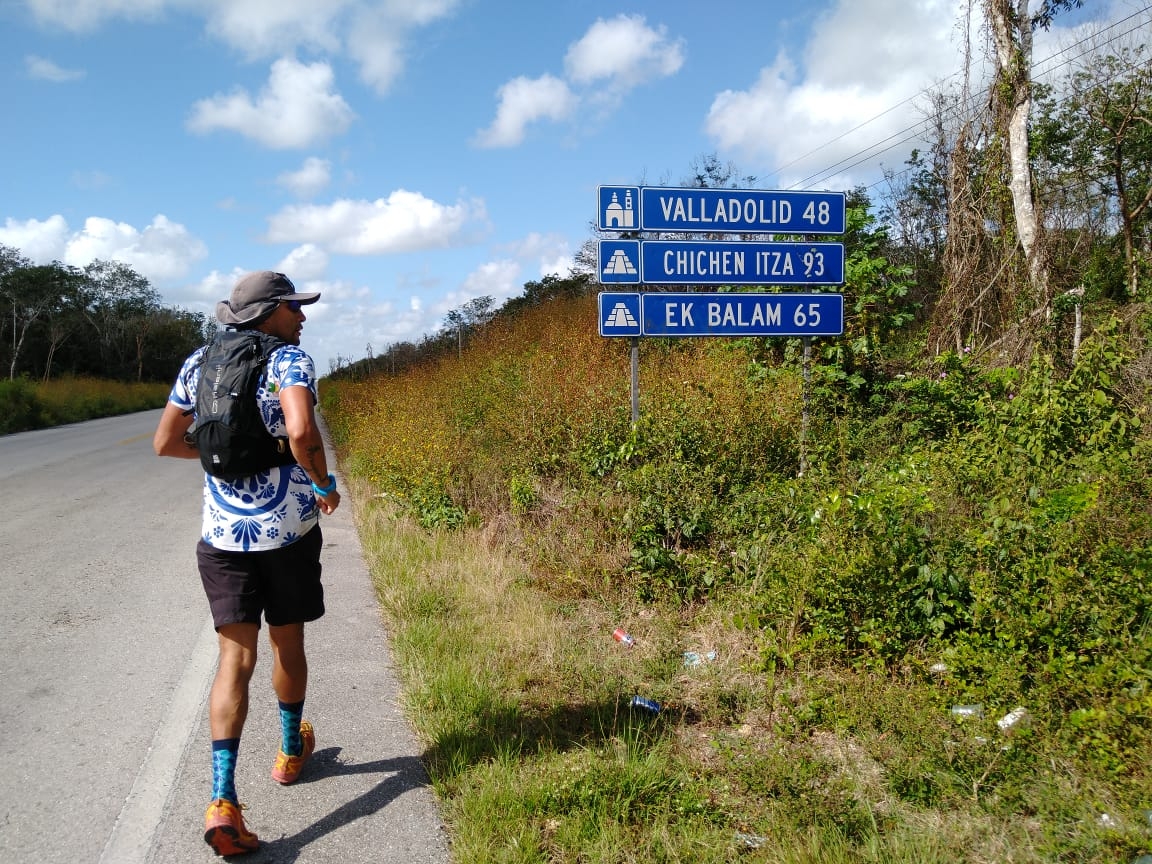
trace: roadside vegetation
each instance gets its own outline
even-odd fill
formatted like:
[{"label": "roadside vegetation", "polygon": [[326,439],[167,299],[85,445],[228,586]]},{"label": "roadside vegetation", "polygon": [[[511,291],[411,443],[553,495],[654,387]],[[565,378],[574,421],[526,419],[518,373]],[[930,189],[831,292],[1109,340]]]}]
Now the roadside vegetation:
[{"label": "roadside vegetation", "polygon": [[[599,338],[591,247],[568,278],[546,277],[497,310],[483,297],[458,310],[436,339],[342,365],[322,389],[323,411],[355,493],[358,519],[425,754],[460,862],[1137,862],[1152,852],[1152,478],[1150,309],[1152,114],[1146,49],[1086,64],[1052,91],[1032,87],[1023,31],[1046,22],[1018,20],[993,2],[989,23],[1007,61],[988,99],[941,92],[934,102],[937,139],[928,152],[914,152],[878,203],[863,189],[849,195],[844,336],[813,341],[744,339],[641,340],[639,422],[631,422],[627,341]],[[755,186],[714,159],[701,161],[685,186]],[[1033,99],[1030,128],[1017,108]],[[1048,16],[1076,3],[1043,3]]]},{"label": "roadside vegetation", "polygon": [[0,434],[44,428],[163,407],[171,386],[162,382],[122,382],[93,378],[61,378],[46,382],[34,382],[25,377],[12,380],[0,380]]},{"label": "roadside vegetation", "polygon": [[[1129,861],[1152,848],[1150,633],[1152,545],[1145,333],[1149,319],[1141,306],[1103,321],[1062,374],[1043,356],[1024,369],[982,370],[969,354],[948,354],[854,394],[831,365],[812,384],[806,473],[799,477],[802,369],[760,341],[643,342],[640,424],[629,423],[627,346],[597,337],[595,297],[559,300],[488,327],[462,359],[450,357],[402,376],[329,384],[323,409],[357,490],[358,516],[404,678],[411,715],[429,744],[427,760],[461,861]],[[660,702],[656,715],[629,706],[634,695]],[[613,640],[617,626],[635,637],[632,649]],[[1019,707],[1027,713],[1002,729],[997,722]]]}]

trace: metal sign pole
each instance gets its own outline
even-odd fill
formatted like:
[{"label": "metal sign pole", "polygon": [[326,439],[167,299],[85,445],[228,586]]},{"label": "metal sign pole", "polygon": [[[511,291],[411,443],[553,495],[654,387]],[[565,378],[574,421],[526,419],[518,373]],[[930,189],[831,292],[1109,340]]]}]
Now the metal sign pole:
[{"label": "metal sign pole", "polygon": [[800,464],[799,477],[803,477],[807,470],[806,449],[806,442],[809,418],[811,346],[811,337],[802,337],[803,349],[802,374],[802,420],[800,434]]},{"label": "metal sign pole", "polygon": [[639,418],[639,337],[632,337],[630,341],[631,343],[631,417],[633,426],[637,425]]}]

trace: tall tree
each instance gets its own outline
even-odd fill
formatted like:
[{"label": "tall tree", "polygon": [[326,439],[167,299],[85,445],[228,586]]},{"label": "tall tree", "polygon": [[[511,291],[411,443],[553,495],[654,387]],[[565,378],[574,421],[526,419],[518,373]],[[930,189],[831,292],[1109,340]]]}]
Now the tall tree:
[{"label": "tall tree", "polygon": [[83,275],[75,267],[61,267],[59,275],[59,291],[56,297],[50,304],[45,313],[45,325],[47,333],[47,346],[44,364],[43,380],[48,381],[51,377],[54,360],[58,349],[84,324],[83,311],[86,304]]},{"label": "tall tree", "polygon": [[57,262],[50,265],[19,267],[5,274],[0,281],[0,294],[12,305],[13,325],[13,338],[9,368],[9,380],[15,379],[22,350],[32,325],[66,303],[66,295],[73,287],[67,268]]},{"label": "tall tree", "polygon": [[1058,12],[1081,6],[1083,0],[1044,0],[1036,14],[1029,13],[1029,0],[983,0],[986,17],[995,50],[997,74],[991,91],[998,131],[1003,140],[1009,173],[1008,184],[1011,195],[1016,234],[1027,264],[1032,291],[1033,309],[1046,308],[1051,298],[1050,275],[1042,234],[1042,225],[1035,197],[1029,153],[1028,127],[1033,95],[1031,72],[1034,31],[1039,27],[1048,28]]},{"label": "tall tree", "polygon": [[1128,294],[1135,297],[1149,251],[1145,234],[1152,217],[1152,71],[1146,49],[1122,49],[1117,55],[1094,56],[1091,63],[1073,73],[1066,83],[1067,94],[1044,127],[1056,130],[1048,138],[1050,158],[1068,175],[1077,176],[1081,188],[1098,189],[1113,206],[1111,214],[1117,222],[1124,253],[1124,272]]},{"label": "tall tree", "polygon": [[144,277],[122,262],[97,260],[84,268],[89,301],[84,314],[97,335],[103,372],[117,376],[129,376],[137,356],[136,343],[129,322],[141,320],[160,308],[159,294]]}]

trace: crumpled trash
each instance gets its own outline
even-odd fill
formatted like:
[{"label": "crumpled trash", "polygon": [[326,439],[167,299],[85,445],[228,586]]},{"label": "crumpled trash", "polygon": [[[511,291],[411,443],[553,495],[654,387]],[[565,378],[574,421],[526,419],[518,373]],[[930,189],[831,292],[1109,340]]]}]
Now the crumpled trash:
[{"label": "crumpled trash", "polygon": [[710,651],[702,655],[696,652],[684,652],[684,666],[690,668],[698,666],[705,662],[711,662],[715,660],[717,656],[716,651]]},{"label": "crumpled trash", "polygon": [[1027,728],[1031,725],[1031,716],[1027,709],[1022,706],[1018,706],[997,721],[997,726],[1003,734],[1011,734]]},{"label": "crumpled trash", "polygon": [[768,838],[761,836],[737,831],[735,834],[735,840],[740,844],[748,848],[760,848],[766,843]]},{"label": "crumpled trash", "polygon": [[952,714],[959,718],[965,719],[969,718],[976,719],[981,719],[984,715],[984,708],[982,704],[972,704],[968,705],[955,705],[950,709]]},{"label": "crumpled trash", "polygon": [[650,713],[655,714],[660,711],[660,703],[655,700],[638,695],[634,695],[629,702],[629,707],[641,709]]}]

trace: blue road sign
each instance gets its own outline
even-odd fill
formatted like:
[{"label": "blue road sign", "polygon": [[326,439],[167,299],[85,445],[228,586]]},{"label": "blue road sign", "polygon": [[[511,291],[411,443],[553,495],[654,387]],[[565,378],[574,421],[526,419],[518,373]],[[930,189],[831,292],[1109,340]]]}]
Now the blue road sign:
[{"label": "blue road sign", "polygon": [[637,293],[619,293],[603,292],[598,295],[599,313],[599,332],[602,337],[638,337],[642,335],[641,322],[641,295]]},{"label": "blue road sign", "polygon": [[717,232],[799,234],[843,234],[845,230],[846,198],[845,193],[792,191],[640,187],[640,229],[651,231]]},{"label": "blue road sign", "polygon": [[844,246],[839,243],[790,243],[723,241],[673,241],[655,240],[641,242],[641,282],[647,284],[706,285],[837,285],[844,281]]},{"label": "blue road sign", "polygon": [[786,191],[735,189],[707,189],[678,187],[599,186],[598,192],[597,227],[603,231],[642,231],[779,234],[843,234],[846,227],[846,195],[839,192]]},{"label": "blue road sign", "polygon": [[599,296],[599,334],[605,337],[660,336],[664,337],[749,336],[783,337],[806,336],[835,336],[843,333],[844,315],[843,294],[797,293],[627,293],[601,292]]},{"label": "blue road sign", "polygon": [[736,293],[705,294],[689,293],[646,293],[641,296],[641,327],[643,336],[687,337],[692,336],[832,336],[843,333],[843,296],[839,294],[794,294]]}]

